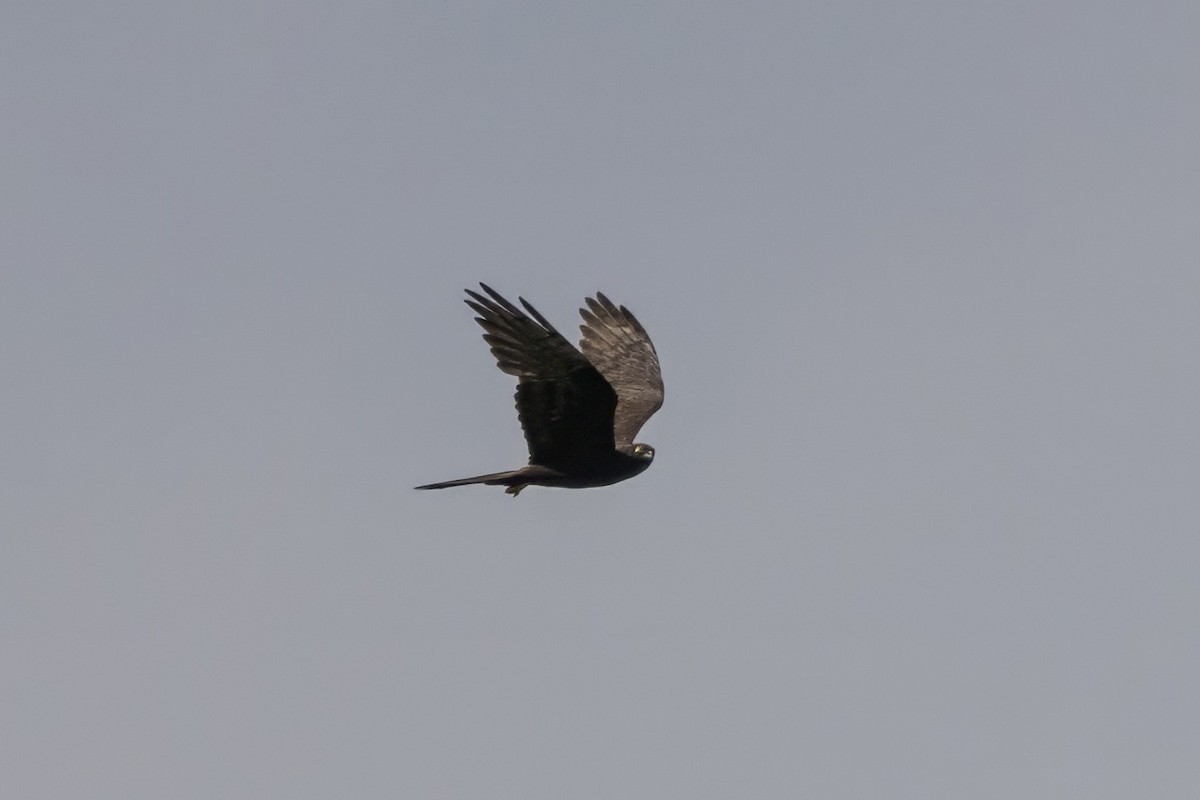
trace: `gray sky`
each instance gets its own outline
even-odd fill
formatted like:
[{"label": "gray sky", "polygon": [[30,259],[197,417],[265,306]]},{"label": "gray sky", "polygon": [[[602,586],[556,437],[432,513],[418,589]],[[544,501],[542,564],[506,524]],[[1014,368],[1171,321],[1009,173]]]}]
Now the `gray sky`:
[{"label": "gray sky", "polygon": [[[464,4],[460,3],[10,3],[0,15],[0,413],[0,796],[16,798],[1126,798],[1200,795],[1200,369],[1200,5],[1181,3]],[[663,357],[668,402],[639,437],[657,446],[656,465],[634,481],[590,492],[531,488],[514,501],[491,486],[419,493],[410,486],[523,464],[510,378],[496,370],[460,293],[478,280],[529,299],[563,331],[574,331],[581,298],[599,289],[638,313]]]}]

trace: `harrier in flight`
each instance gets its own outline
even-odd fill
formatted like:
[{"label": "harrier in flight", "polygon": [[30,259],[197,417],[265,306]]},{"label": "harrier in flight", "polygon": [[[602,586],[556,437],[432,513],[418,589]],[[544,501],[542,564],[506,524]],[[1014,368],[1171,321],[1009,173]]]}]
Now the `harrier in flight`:
[{"label": "harrier in flight", "polygon": [[503,485],[514,497],[528,485],[575,488],[605,486],[630,478],[649,468],[655,452],[650,445],[633,442],[638,430],[662,406],[664,391],[656,350],[645,330],[631,312],[599,293],[580,310],[583,319],[580,349],[573,346],[530,304],[519,297],[523,311],[481,282],[486,297],[469,289],[467,304],[479,315],[476,319],[501,371],[518,377],[516,406],[529,450],[529,465],[514,470],[425,485],[417,489],[435,489],[472,484]]}]

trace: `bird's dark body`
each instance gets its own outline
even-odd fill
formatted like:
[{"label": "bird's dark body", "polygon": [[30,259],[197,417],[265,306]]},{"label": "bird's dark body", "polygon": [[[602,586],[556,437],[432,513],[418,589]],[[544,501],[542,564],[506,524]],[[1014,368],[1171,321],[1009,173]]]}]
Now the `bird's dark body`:
[{"label": "bird's dark body", "polygon": [[582,310],[582,352],[567,341],[534,308],[520,297],[524,312],[481,283],[487,297],[468,290],[471,305],[501,370],[519,377],[515,403],[530,453],[529,465],[514,470],[425,485],[417,489],[434,489],[473,484],[503,485],[514,497],[527,485],[575,488],[606,486],[640,474],[653,461],[653,447],[631,441],[642,425],[662,404],[663,390],[657,356],[646,332],[627,309],[613,305],[603,294],[587,299],[587,308]]}]

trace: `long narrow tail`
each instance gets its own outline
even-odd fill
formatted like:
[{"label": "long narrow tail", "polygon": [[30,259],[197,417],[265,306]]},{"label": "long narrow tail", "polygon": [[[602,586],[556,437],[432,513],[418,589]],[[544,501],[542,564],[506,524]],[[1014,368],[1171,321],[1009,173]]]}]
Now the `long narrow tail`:
[{"label": "long narrow tail", "polygon": [[521,470],[507,471],[430,484],[414,487],[419,490],[439,489],[451,487],[476,484],[499,485],[504,485],[508,487],[507,492],[515,496],[526,484],[520,480],[524,476]]}]

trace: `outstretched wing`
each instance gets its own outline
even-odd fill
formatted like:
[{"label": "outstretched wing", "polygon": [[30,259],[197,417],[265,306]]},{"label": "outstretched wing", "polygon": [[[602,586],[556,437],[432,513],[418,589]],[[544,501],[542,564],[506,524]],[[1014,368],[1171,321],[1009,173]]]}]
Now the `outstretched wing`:
[{"label": "outstretched wing", "polygon": [[530,462],[566,472],[609,455],[614,448],[613,423],[618,396],[593,364],[528,303],[521,297],[522,311],[482,282],[481,287],[488,297],[467,289],[471,299],[464,301],[479,315],[476,320],[484,330],[483,336],[502,371],[518,377],[516,405],[530,453]]},{"label": "outstretched wing", "polygon": [[614,416],[614,437],[617,448],[631,446],[637,433],[643,425],[663,404],[664,390],[658,358],[648,334],[631,312],[623,306],[617,307],[601,292],[595,298],[586,298],[587,308],[579,309],[585,324],[580,326],[582,334],[581,347],[584,354],[615,390],[618,404]]}]

